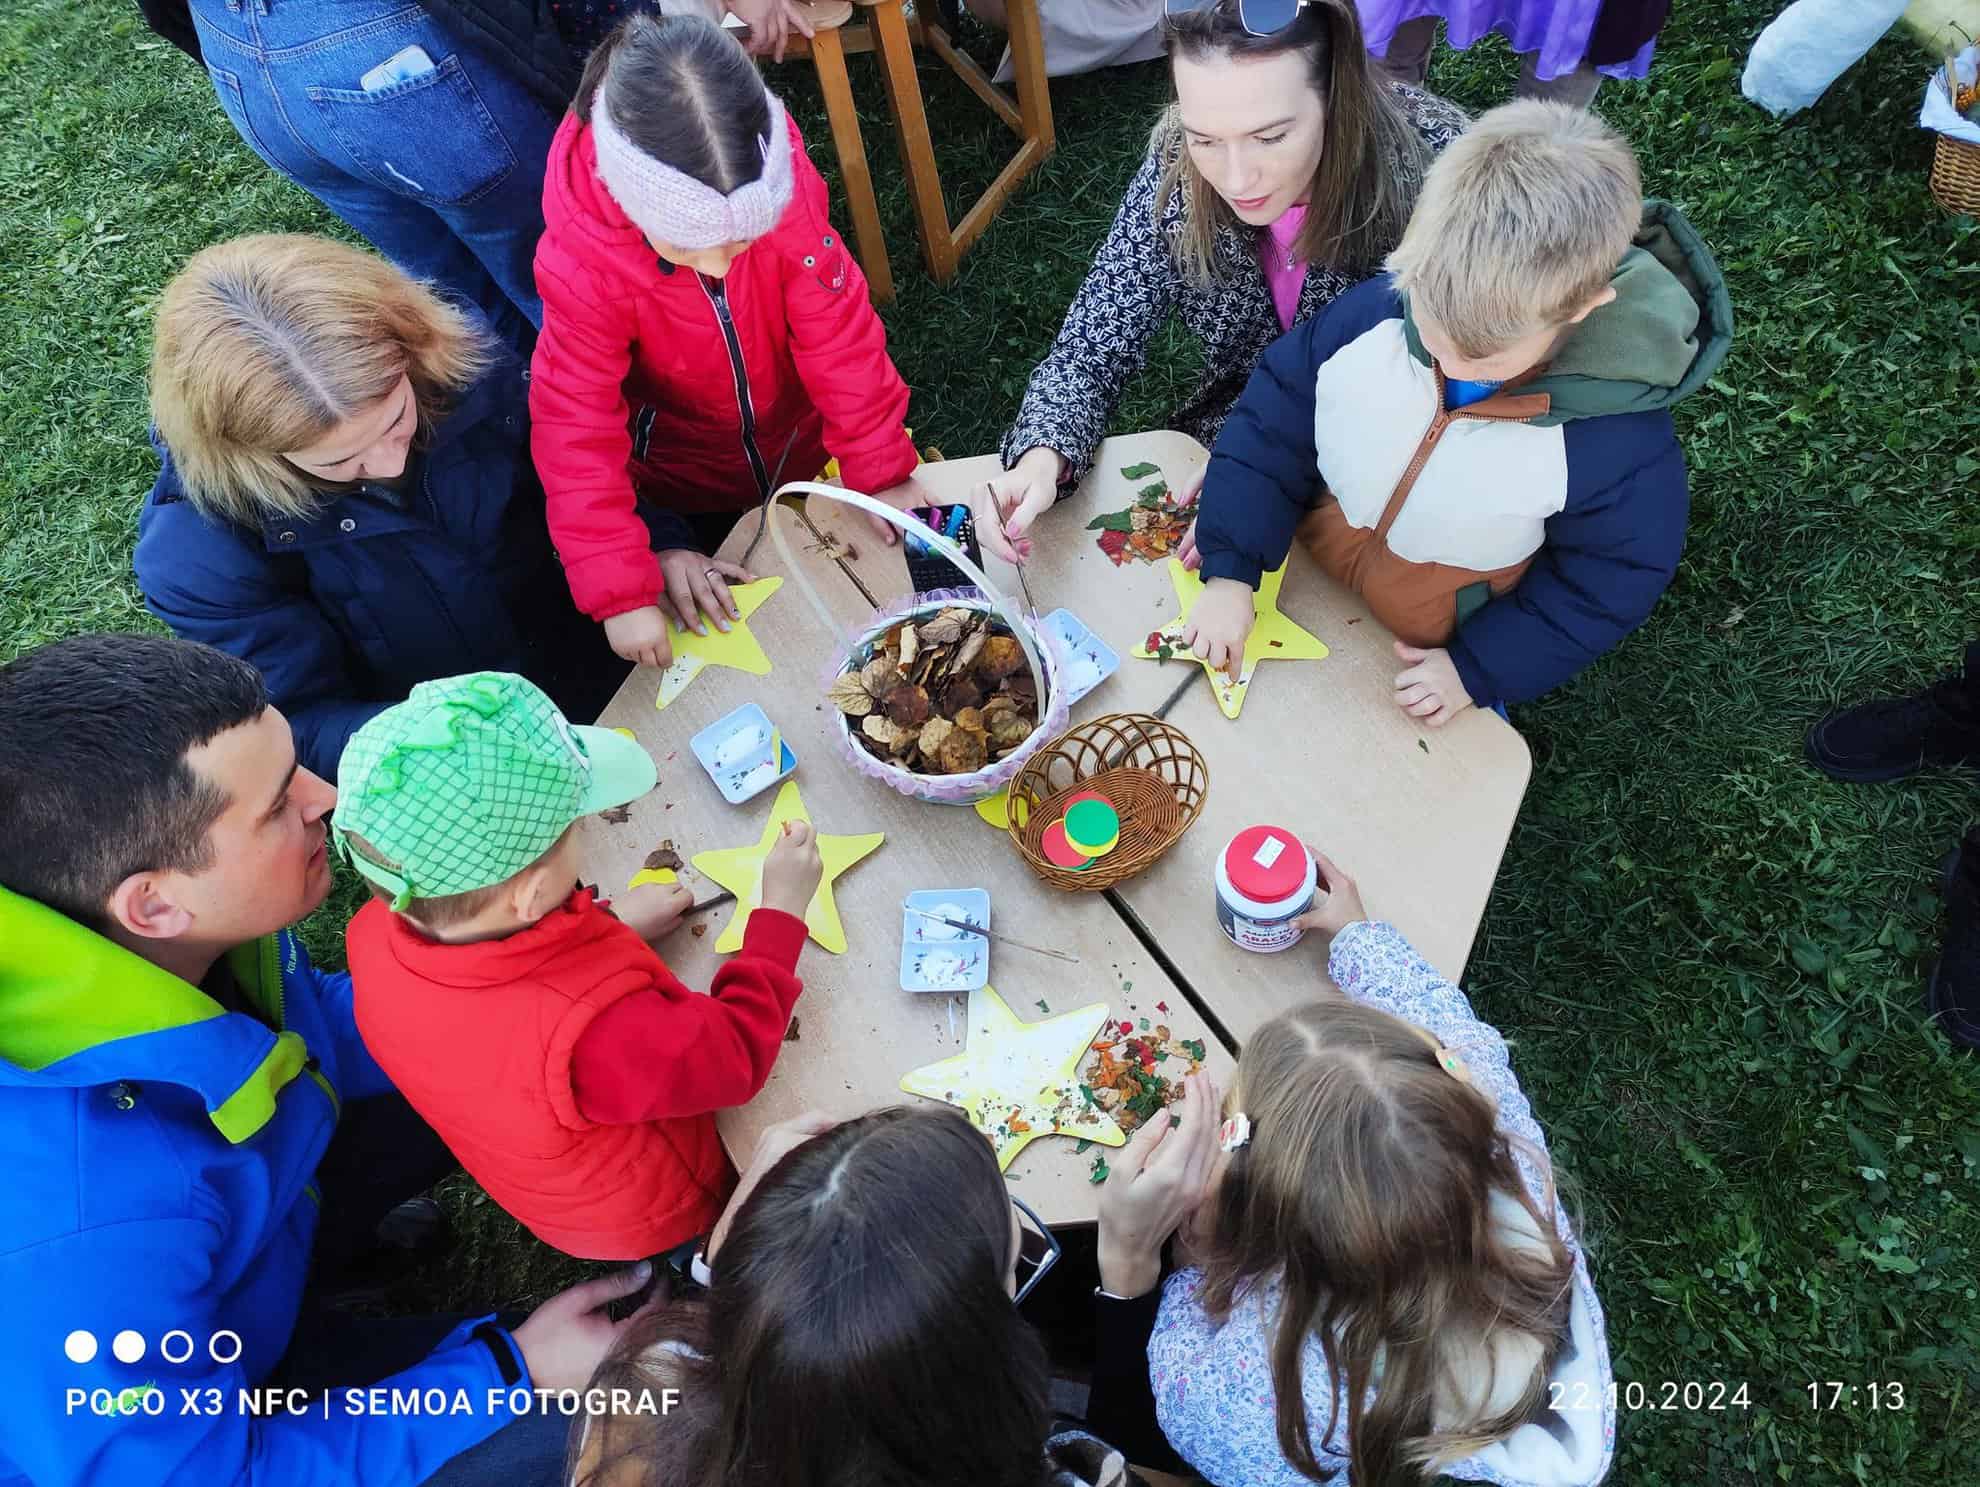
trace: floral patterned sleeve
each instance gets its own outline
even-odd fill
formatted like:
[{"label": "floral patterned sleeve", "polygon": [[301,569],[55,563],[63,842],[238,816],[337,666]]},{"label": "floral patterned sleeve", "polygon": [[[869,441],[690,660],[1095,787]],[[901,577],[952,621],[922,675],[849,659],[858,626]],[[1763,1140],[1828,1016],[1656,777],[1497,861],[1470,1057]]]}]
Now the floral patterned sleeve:
[{"label": "floral patterned sleeve", "polygon": [[[1546,1140],[1512,1069],[1506,1042],[1496,1029],[1477,1018],[1465,993],[1431,967],[1392,924],[1362,921],[1349,925],[1334,939],[1329,958],[1329,972],[1343,993],[1426,1028],[1465,1062],[1473,1085],[1497,1106],[1499,1126],[1545,1153]],[[1515,1158],[1534,1200],[1547,1206],[1547,1177],[1515,1146]]]},{"label": "floral patterned sleeve", "polygon": [[1034,370],[1015,422],[1004,438],[1001,455],[1007,469],[1032,447],[1048,446],[1066,458],[1069,468],[1062,492],[1085,476],[1126,385],[1143,366],[1149,343],[1169,317],[1177,302],[1178,271],[1153,209],[1162,164],[1152,149],[1129,185],[1114,220],[1047,356]]}]

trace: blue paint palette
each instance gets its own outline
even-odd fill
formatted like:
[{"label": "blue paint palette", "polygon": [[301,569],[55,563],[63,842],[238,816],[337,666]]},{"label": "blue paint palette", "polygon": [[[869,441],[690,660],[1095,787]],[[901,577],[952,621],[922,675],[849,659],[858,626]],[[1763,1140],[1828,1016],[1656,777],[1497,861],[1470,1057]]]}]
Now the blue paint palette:
[{"label": "blue paint palette", "polygon": [[904,906],[900,985],[905,992],[965,992],[986,986],[989,972],[989,939],[938,921],[945,920],[989,928],[990,898],[986,889],[919,890],[907,896]]},{"label": "blue paint palette", "polygon": [[690,748],[728,804],[741,804],[789,776],[796,768],[796,757],[758,703],[749,703],[706,727],[691,738]]},{"label": "blue paint palette", "polygon": [[1121,663],[1118,654],[1069,611],[1061,607],[1043,619],[1044,627],[1060,639],[1067,661],[1062,683],[1069,703],[1076,703],[1115,672]]}]

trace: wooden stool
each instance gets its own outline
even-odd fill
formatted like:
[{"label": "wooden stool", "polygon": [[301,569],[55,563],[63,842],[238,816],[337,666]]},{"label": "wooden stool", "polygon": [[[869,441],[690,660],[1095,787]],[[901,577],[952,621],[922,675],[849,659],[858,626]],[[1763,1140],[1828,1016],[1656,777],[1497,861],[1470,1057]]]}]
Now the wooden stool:
[{"label": "wooden stool", "polygon": [[[1013,102],[973,60],[957,50],[940,22],[918,12],[910,21],[901,0],[855,0],[868,13],[866,25],[841,36],[854,7],[848,0],[814,0],[807,7],[816,35],[808,44],[801,35],[793,35],[786,57],[810,55],[816,68],[845,185],[857,254],[876,303],[893,299],[894,286],[869,167],[844,60],[847,53],[875,52],[879,55],[925,261],[938,284],[953,278],[963,252],[981,235],[1023,179],[1055,149],[1055,137],[1036,0],[1007,0],[1008,34],[1017,95]],[[1019,137],[1019,150],[956,226],[950,225],[914,59],[914,46],[927,46]]]}]

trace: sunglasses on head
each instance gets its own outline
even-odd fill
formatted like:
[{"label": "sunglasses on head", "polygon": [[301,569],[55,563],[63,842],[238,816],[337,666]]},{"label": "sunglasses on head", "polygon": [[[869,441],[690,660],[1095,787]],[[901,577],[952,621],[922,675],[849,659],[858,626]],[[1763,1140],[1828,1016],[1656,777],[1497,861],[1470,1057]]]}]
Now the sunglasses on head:
[{"label": "sunglasses on head", "polygon": [[1012,1195],[1011,1201],[1018,1212],[1020,1221],[1020,1241],[1017,1268],[1018,1285],[1012,1303],[1021,1304],[1059,1259],[1061,1248],[1059,1242],[1040,1218],[1023,1200]]},{"label": "sunglasses on head", "polygon": [[[1288,27],[1296,20],[1300,10],[1310,0],[1239,0],[1238,8],[1241,25],[1248,34],[1258,37],[1271,36]],[[1165,15],[1175,16],[1211,9],[1219,0],[1165,0]]]}]

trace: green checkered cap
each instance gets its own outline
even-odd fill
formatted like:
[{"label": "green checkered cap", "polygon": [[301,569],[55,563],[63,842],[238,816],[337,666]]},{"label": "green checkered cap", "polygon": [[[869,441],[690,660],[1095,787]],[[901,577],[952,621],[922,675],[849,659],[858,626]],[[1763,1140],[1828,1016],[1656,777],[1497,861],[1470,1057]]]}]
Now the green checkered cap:
[{"label": "green checkered cap", "polygon": [[[333,831],[342,856],[365,877],[393,894],[393,909],[402,911],[413,899],[443,897],[501,883],[541,858],[573,822],[592,813],[630,802],[656,786],[655,764],[642,747],[614,730],[571,725],[542,691],[518,674],[482,672],[423,683],[406,700],[376,715],[351,737],[340,759]],[[382,865],[351,846],[348,836],[355,833],[393,865]]]}]

